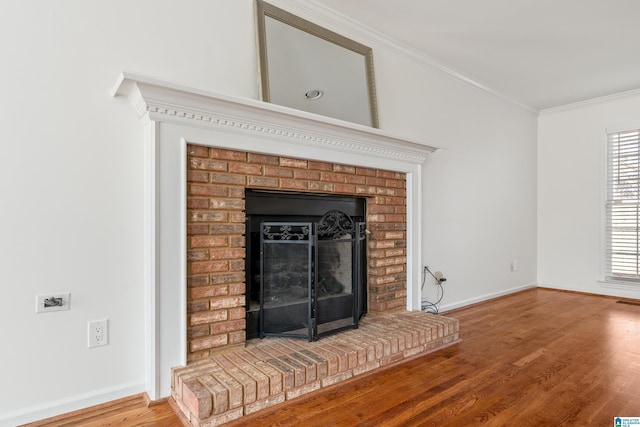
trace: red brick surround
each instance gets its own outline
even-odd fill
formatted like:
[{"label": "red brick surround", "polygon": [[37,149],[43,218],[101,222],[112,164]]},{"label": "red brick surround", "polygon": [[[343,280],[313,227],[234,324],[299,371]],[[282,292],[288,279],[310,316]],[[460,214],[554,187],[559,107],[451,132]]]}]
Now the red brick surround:
[{"label": "red brick surround", "polygon": [[406,307],[406,177],[403,173],[331,163],[274,156],[193,145],[187,146],[187,333],[189,362],[205,358],[224,347],[242,344],[245,340],[245,239],[244,188],[349,195],[367,198],[368,260],[368,307],[370,312],[382,312]]}]

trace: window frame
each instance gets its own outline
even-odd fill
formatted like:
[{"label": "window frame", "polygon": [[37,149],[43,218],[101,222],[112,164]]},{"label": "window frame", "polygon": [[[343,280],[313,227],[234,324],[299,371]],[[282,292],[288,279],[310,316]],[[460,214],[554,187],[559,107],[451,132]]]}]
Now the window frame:
[{"label": "window frame", "polygon": [[[631,289],[637,289],[640,285],[640,122],[606,129],[604,139],[603,220],[602,243],[603,241],[602,275],[603,279],[599,282],[604,286]],[[613,227],[611,215],[617,215],[611,209],[620,208],[617,213],[621,223],[625,217],[636,221],[633,228],[636,237],[629,240],[635,243],[635,251],[628,251],[631,257],[635,257],[635,265],[633,274],[628,273],[624,274],[621,267],[616,270],[616,262],[624,264],[622,255],[616,257],[614,247],[616,243],[612,240],[616,229],[621,230],[625,228],[621,226]],[[613,135],[619,136],[623,134],[631,135],[632,155],[628,158],[634,161],[635,170],[631,175],[627,175],[633,167],[625,164],[624,171],[620,175],[620,141],[618,140],[618,149],[614,150],[617,154],[617,168],[613,167],[613,162],[611,144]],[[633,181],[630,190],[625,190],[635,196],[625,201],[620,195],[623,191],[624,186],[615,184],[625,180],[630,177]],[[624,207],[635,207],[635,214],[628,216],[624,213]],[[620,237],[617,241],[618,247],[625,242],[625,237]],[[618,179],[612,176],[617,170]],[[629,144],[628,140],[625,144]]]}]

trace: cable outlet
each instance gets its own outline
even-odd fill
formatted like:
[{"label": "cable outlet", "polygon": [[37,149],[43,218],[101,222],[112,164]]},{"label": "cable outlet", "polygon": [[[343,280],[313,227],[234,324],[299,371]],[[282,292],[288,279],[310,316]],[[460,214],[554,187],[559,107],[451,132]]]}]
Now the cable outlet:
[{"label": "cable outlet", "polygon": [[517,271],[518,269],[518,261],[519,260],[515,259],[510,262],[510,271],[513,272]]},{"label": "cable outlet", "polygon": [[36,313],[40,313],[56,311],[61,311],[70,310],[70,293],[51,293],[47,294],[36,295]]},{"label": "cable outlet", "polygon": [[108,344],[108,318],[103,320],[98,320],[88,322],[88,347],[91,348],[106,345]]}]

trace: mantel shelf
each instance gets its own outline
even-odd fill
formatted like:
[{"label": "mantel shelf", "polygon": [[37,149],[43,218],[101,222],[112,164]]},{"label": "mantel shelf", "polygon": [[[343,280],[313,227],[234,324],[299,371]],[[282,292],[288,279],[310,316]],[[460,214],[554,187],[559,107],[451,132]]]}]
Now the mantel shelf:
[{"label": "mantel shelf", "polygon": [[112,90],[112,96],[127,96],[142,120],[150,120],[202,127],[228,128],[231,132],[241,134],[258,134],[267,138],[286,138],[297,140],[301,143],[315,145],[330,145],[339,150],[362,152],[375,156],[399,158],[416,163],[423,163],[427,154],[434,152],[437,148],[378,129],[252,99],[229,96],[183,86],[123,71]]}]

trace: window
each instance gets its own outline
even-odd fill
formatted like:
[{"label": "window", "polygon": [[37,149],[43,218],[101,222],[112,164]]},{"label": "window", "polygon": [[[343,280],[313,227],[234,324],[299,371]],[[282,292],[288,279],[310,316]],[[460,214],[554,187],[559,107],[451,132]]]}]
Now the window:
[{"label": "window", "polygon": [[607,279],[640,281],[640,129],[617,132],[607,134],[607,156],[608,160],[606,218],[607,259],[606,272]]}]

